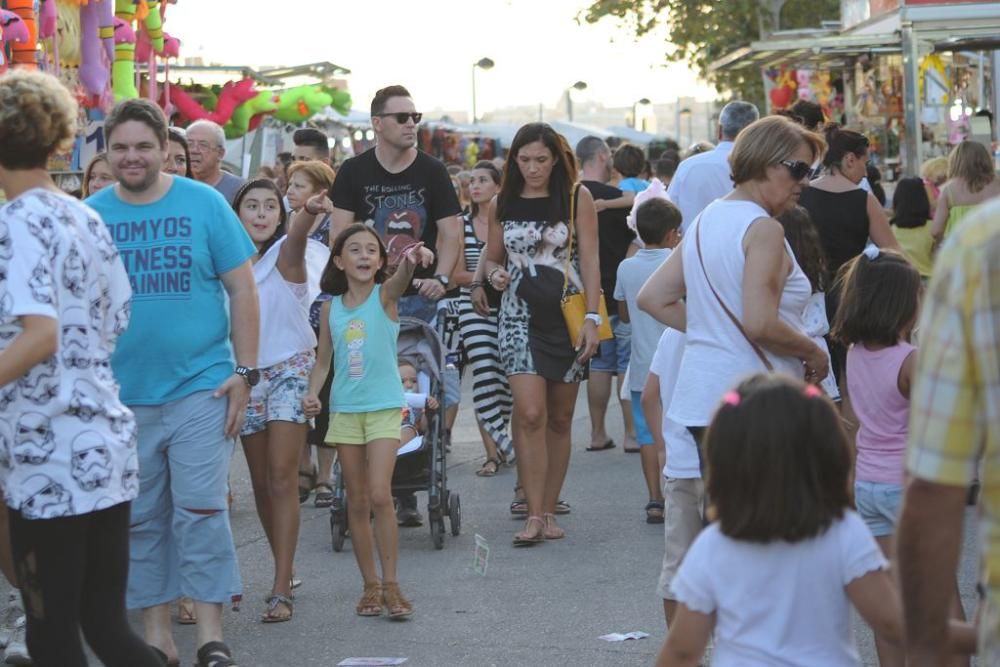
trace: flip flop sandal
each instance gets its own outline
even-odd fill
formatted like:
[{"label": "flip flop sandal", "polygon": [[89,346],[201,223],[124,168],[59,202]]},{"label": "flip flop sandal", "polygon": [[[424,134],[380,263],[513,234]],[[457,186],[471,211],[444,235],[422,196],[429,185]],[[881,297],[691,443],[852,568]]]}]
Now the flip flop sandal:
[{"label": "flip flop sandal", "polygon": [[177,614],[177,623],[181,625],[193,625],[197,623],[197,617],[195,611],[194,603],[192,599],[187,597],[183,597],[178,601]]},{"label": "flip flop sandal", "polygon": [[[315,485],[316,493],[314,501],[314,506],[317,508],[327,508],[333,505],[334,495],[332,489],[329,484],[323,483]],[[320,489],[325,489],[325,491],[320,491]]]},{"label": "flip flop sandal", "polygon": [[557,515],[566,515],[571,513],[571,507],[569,503],[563,500],[559,500],[556,504],[554,513]]},{"label": "flip flop sandal", "polygon": [[646,523],[651,524],[664,524],[664,503],[661,501],[650,501],[645,505],[646,517]]},{"label": "flip flop sandal", "polygon": [[293,575],[290,581],[290,589],[294,590],[302,586],[303,580],[294,575]]},{"label": "flip flop sandal", "polygon": [[366,617],[374,617],[381,616],[383,612],[384,602],[381,583],[375,582],[364,585],[363,595],[356,606],[356,615]]},{"label": "flip flop sandal", "polygon": [[602,446],[588,446],[584,451],[592,452],[603,451],[613,449],[617,446],[611,438]]},{"label": "flip flop sandal", "polygon": [[[290,621],[293,616],[293,603],[290,598],[280,594],[273,594],[266,600],[266,611],[261,618],[261,623],[278,623]],[[275,612],[279,605],[283,605],[287,607],[289,615],[285,616],[276,615]]]},{"label": "flip flop sandal", "polygon": [[510,503],[510,512],[513,518],[517,519],[527,517],[527,500],[515,500]]},{"label": "flip flop sandal", "polygon": [[231,651],[225,643],[217,641],[208,642],[198,649],[196,667],[238,667],[237,663],[232,659]]},{"label": "flip flop sandal", "polygon": [[503,462],[499,456],[494,459],[487,459],[479,470],[476,471],[476,476],[483,477],[494,477],[499,470]]},{"label": "flip flop sandal", "polygon": [[[542,518],[535,516],[529,516],[523,530],[515,534],[513,541],[513,546],[518,547],[524,547],[533,546],[546,540],[544,535],[545,523]],[[527,530],[533,521],[542,524],[542,531],[533,536],[528,534]]]}]

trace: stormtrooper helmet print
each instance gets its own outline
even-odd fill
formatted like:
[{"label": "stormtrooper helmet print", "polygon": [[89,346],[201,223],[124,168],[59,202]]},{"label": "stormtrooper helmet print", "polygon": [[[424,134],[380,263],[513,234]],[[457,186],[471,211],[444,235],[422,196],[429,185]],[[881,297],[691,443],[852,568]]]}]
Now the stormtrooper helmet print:
[{"label": "stormtrooper helmet print", "polygon": [[29,477],[23,482],[21,490],[24,498],[21,504],[20,510],[25,519],[55,518],[72,514],[72,494],[63,486],[46,475],[42,474],[36,474]]},{"label": "stormtrooper helmet print", "polygon": [[41,465],[48,461],[55,448],[55,437],[52,431],[49,418],[39,412],[24,412],[17,421],[13,450],[13,456],[15,461],[20,464]]},{"label": "stormtrooper helmet print", "polygon": [[72,453],[71,466],[71,475],[81,489],[85,491],[93,491],[98,488],[104,488],[108,486],[112,473],[112,462],[110,448],[108,444],[100,434],[91,430],[81,432],[74,437],[71,446]]}]

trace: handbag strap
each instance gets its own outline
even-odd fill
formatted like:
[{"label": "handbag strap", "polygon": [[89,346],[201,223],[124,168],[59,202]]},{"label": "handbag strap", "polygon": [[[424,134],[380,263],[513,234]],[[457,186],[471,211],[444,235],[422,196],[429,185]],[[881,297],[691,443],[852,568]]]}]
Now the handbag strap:
[{"label": "handbag strap", "polygon": [[564,268],[564,282],[561,299],[565,300],[567,296],[569,283],[569,274],[572,255],[575,231],[576,200],[580,184],[575,182],[571,191],[568,228],[569,228],[569,235],[566,260]]},{"label": "handbag strap", "polygon": [[695,238],[697,253],[705,279],[712,293],[723,310],[743,337],[748,343],[769,372],[774,370],[773,364],[768,359],[761,348],[750,338],[739,320],[726,305],[713,286],[708,274],[703,258],[700,241],[700,231],[701,215],[699,215],[695,222]]}]

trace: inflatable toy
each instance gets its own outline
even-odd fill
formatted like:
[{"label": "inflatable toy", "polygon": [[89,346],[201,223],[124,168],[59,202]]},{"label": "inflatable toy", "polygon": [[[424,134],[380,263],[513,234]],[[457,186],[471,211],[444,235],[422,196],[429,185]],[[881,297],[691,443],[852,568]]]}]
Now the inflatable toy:
[{"label": "inflatable toy", "polygon": [[38,64],[36,54],[38,34],[36,16],[34,9],[34,0],[6,0],[6,9],[18,15],[28,30],[28,39],[24,41],[17,41],[12,43],[11,65],[32,69],[37,69]]},{"label": "inflatable toy", "polygon": [[116,16],[114,20],[115,50],[115,58],[112,68],[112,86],[114,93],[114,101],[119,101],[138,97],[138,91],[135,81],[135,47],[136,37],[132,28],[127,22]]}]

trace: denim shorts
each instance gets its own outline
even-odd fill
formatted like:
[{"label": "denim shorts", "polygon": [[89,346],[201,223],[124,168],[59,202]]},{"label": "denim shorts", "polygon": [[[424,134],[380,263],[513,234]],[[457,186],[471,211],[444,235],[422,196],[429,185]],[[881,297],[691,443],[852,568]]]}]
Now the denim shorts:
[{"label": "denim shorts", "polygon": [[860,481],[855,481],[855,502],[858,513],[867,525],[874,537],[882,537],[889,536],[894,533],[902,502],[903,492],[902,485]]},{"label": "denim shorts", "polygon": [[602,372],[616,374],[623,377],[629,365],[630,351],[631,325],[620,321],[618,315],[611,315],[610,322],[614,335],[612,339],[600,342],[597,354],[590,360],[590,371],[595,372]]},{"label": "denim shorts", "polygon": [[641,402],[642,391],[632,391],[630,404],[635,428],[637,444],[641,447],[655,444],[653,436],[648,427],[642,407]]},{"label": "denim shorts", "polygon": [[248,436],[266,430],[268,422],[281,421],[302,424],[307,423],[302,402],[308,389],[309,377],[315,362],[315,353],[310,350],[296,354],[290,358],[260,371],[260,381],[252,388],[247,410],[246,420],[241,431],[241,436]]}]

